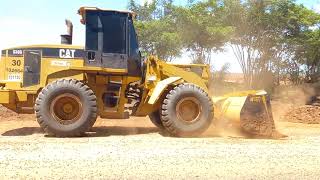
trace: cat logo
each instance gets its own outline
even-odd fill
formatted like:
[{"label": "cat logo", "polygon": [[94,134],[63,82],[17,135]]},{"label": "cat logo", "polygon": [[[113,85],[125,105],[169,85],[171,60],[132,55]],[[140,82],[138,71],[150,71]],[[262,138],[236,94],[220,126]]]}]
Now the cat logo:
[{"label": "cat logo", "polygon": [[75,52],[77,50],[65,49],[60,49],[59,52],[59,57],[65,59],[74,58]]}]

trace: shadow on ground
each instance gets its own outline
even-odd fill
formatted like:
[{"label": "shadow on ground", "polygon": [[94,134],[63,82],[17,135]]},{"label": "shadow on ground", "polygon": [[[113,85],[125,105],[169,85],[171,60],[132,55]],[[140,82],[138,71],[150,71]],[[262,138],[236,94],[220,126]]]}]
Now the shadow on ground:
[{"label": "shadow on ground", "polygon": [[23,127],[21,128],[20,128],[9,130],[3,133],[2,132],[2,136],[26,136],[30,135],[43,133],[42,129],[39,127]]},{"label": "shadow on ground", "polygon": [[113,136],[111,135],[131,135],[146,134],[155,133],[159,133],[159,129],[155,127],[131,127],[113,126],[102,126],[100,127],[93,127],[87,134],[87,136],[92,137]]},{"label": "shadow on ground", "polygon": [[[100,127],[94,127],[84,136],[89,137],[100,137],[118,135],[131,135],[144,134],[155,133],[159,133],[159,132],[158,128],[154,127],[131,127],[111,126],[102,126]],[[2,133],[2,136],[26,136],[36,134],[40,134],[44,133],[42,129],[39,127],[24,127],[22,128],[14,129],[6,131],[7,132]]]}]

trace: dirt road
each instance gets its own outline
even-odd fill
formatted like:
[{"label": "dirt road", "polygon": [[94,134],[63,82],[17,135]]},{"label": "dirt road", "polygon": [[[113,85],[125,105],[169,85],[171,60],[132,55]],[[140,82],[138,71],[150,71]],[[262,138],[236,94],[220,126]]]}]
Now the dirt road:
[{"label": "dirt road", "polygon": [[290,123],[277,124],[280,130],[290,136],[282,140],[248,139],[226,136],[219,136],[210,129],[205,138],[174,138],[161,136],[157,129],[145,118],[133,120],[121,120],[103,121],[99,120],[88,137],[78,138],[53,138],[44,136],[32,116],[19,116],[19,118],[6,117],[10,120],[0,119],[0,179],[31,179],[35,178],[52,179],[81,179],[85,178],[106,179],[137,179],[215,179],[219,178],[228,179],[317,179],[320,174],[320,125],[306,125]]}]

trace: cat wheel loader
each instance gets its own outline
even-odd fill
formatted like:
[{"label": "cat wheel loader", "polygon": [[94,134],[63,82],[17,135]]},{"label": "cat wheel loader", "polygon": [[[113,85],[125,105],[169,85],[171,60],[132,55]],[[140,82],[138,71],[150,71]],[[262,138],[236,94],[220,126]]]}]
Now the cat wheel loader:
[{"label": "cat wheel loader", "polygon": [[[209,93],[210,73],[208,65],[192,64],[188,65],[176,64],[169,64],[153,56],[142,58],[139,48],[133,21],[135,13],[127,11],[105,10],[93,7],[81,7],[78,12],[81,17],[81,22],[85,27],[85,47],[72,46],[72,23],[67,20],[68,34],[61,36],[62,45],[41,45],[17,47],[2,50],[0,78],[0,104],[18,113],[35,113],[37,121],[46,133],[60,137],[79,136],[87,132],[94,124],[98,116],[102,118],[117,118],[124,119],[130,116],[149,116],[152,122],[158,127],[173,136],[182,137],[198,136],[206,130],[214,120],[226,118],[240,123],[242,129],[248,133],[270,136],[275,128],[273,123],[272,114],[266,94],[260,94],[256,92],[250,92],[238,96],[210,97]],[[259,127],[266,121],[269,126],[264,129]]]}]

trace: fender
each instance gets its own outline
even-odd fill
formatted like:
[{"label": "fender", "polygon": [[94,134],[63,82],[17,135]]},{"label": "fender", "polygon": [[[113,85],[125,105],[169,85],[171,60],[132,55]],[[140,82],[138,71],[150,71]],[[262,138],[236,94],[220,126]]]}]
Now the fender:
[{"label": "fender", "polygon": [[163,92],[168,86],[169,85],[182,79],[181,77],[170,77],[168,78],[158,82],[155,87],[148,101],[148,104],[152,104],[151,105],[155,104],[158,99]]}]

